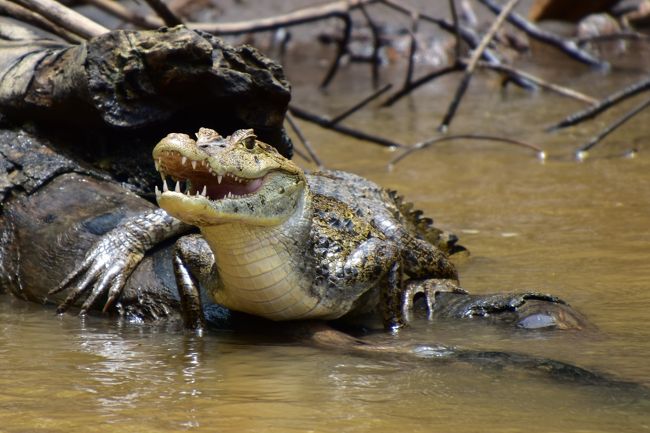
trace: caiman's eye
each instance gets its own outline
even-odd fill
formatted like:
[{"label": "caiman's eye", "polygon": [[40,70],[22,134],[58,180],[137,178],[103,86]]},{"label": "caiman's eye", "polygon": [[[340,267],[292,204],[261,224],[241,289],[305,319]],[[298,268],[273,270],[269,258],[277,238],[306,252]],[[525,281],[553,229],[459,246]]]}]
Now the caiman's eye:
[{"label": "caiman's eye", "polygon": [[249,150],[251,150],[255,148],[256,142],[256,136],[255,138],[254,134],[243,139],[243,143],[245,147]]}]

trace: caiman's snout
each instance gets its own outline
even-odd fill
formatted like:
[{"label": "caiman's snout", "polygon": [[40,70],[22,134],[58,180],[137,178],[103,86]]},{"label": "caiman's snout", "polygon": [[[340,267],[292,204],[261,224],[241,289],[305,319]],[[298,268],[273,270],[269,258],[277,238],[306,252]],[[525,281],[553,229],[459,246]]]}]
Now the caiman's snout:
[{"label": "caiman's snout", "polygon": [[[170,134],[158,143],[152,151],[155,165],[163,180],[162,190],[156,187],[156,196],[160,206],[176,217],[188,223],[201,226],[221,223],[225,221],[245,221],[252,224],[273,224],[284,219],[292,212],[298,197],[295,192],[304,186],[304,176],[298,168],[279,154],[273,147],[257,141],[253,130],[239,130],[225,138],[212,129],[200,128],[196,141],[185,134]],[[167,183],[168,176],[176,183],[170,188]]]}]

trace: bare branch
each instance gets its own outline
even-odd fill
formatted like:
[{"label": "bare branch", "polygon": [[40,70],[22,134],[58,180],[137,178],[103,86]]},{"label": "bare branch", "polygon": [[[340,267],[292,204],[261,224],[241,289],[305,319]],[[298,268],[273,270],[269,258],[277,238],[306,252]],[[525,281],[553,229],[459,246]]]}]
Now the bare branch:
[{"label": "bare branch", "polygon": [[[475,49],[480,44],[480,39],[474,31],[464,26],[459,25],[458,27],[446,20],[434,17],[426,14],[420,13],[416,10],[405,6],[395,0],[378,0],[384,5],[392,9],[408,16],[413,16],[413,14],[418,14],[419,19],[433,24],[437,26],[441,29],[455,36],[458,30],[463,41],[465,41],[470,48]],[[484,60],[490,62],[497,64],[501,63],[500,57],[489,49],[485,49],[483,53]],[[536,89],[531,83],[515,77],[512,82],[525,89],[530,90]]]},{"label": "bare branch", "polygon": [[[518,14],[513,12],[508,14],[508,21],[534,39],[558,49],[577,61],[602,69],[608,69],[610,65],[606,62],[596,58],[586,51],[578,47],[575,42],[564,39],[555,34],[545,31],[522,17]],[[477,0],[497,15],[502,12],[502,8],[492,0]]]},{"label": "bare branch", "polygon": [[452,15],[452,19],[455,30],[455,61],[458,61],[461,57],[461,42],[462,40],[460,30],[460,24],[458,15],[455,3],[455,0],[448,0],[449,2],[450,10]]},{"label": "bare branch", "polygon": [[486,62],[479,62],[478,66],[482,68],[488,69],[504,73],[510,76],[518,76],[537,85],[542,88],[589,104],[594,105],[598,103],[597,99],[572,89],[549,82],[541,78],[511,66],[502,64],[498,64],[498,65]]},{"label": "bare branch", "polygon": [[642,33],[631,31],[625,30],[620,32],[609,34],[596,35],[587,37],[575,38],[574,41],[577,45],[582,46],[589,44],[595,43],[616,41],[623,40],[629,40],[646,42],[650,41],[650,36]]},{"label": "bare branch", "polygon": [[238,34],[249,33],[272,30],[282,27],[288,27],[307,23],[329,18],[336,17],[347,16],[352,9],[356,9],[361,5],[366,5],[374,3],[379,0],[350,0],[346,1],[338,1],[319,6],[308,7],[289,13],[282,15],[254,20],[228,23],[187,23],[188,27],[194,29],[201,30],[218,35]]},{"label": "bare branch", "polygon": [[578,160],[582,160],[586,158],[588,151],[610,134],[649,106],[650,106],[650,98],[623,115],[612,124],[607,127],[576,150],[575,154]]},{"label": "bare branch", "polygon": [[290,113],[286,113],[285,118],[302,143],[305,148],[309,154],[311,158],[308,158],[304,155],[300,154],[294,147],[294,151],[299,154],[306,160],[312,162],[312,161],[317,165],[319,169],[323,169],[324,165],[313,149],[308,139],[304,135],[300,127],[295,121]]},{"label": "bare branch", "polygon": [[172,27],[174,26],[183,24],[182,20],[173,13],[162,0],[145,0],[150,7],[155,11],[160,18],[164,21],[165,25]]},{"label": "bare branch", "polygon": [[319,125],[326,129],[330,129],[343,134],[362,140],[367,141],[388,147],[404,147],[402,143],[395,142],[389,139],[372,135],[364,132],[338,124],[332,124],[330,119],[311,113],[294,105],[290,105],[289,108],[290,113],[296,117]]},{"label": "bare branch", "polygon": [[594,106],[576,113],[571,114],[557,124],[547,129],[552,131],[575,125],[589,119],[593,118],[620,102],[628,98],[645,91],[650,90],[650,78],[647,78],[627,87],[620,91],[608,96],[601,100],[598,104]]},{"label": "bare branch", "polygon": [[408,84],[387,99],[382,105],[385,107],[393,105],[396,102],[403,97],[407,95],[417,88],[441,76],[454,72],[459,72],[465,67],[459,63],[453,65],[447,66],[436,70]]},{"label": "bare branch", "polygon": [[334,124],[341,122],[341,121],[365,106],[369,103],[377,98],[387,91],[392,87],[392,84],[386,84],[386,85],[350,108],[346,110],[342,113],[334,117],[329,121]]},{"label": "bare branch", "polygon": [[477,64],[487,46],[492,40],[512,9],[515,7],[519,0],[509,0],[508,2],[483,38],[478,47],[474,50],[465,70],[464,75],[458,87],[454,98],[450,104],[446,114],[438,128],[439,131],[446,132],[465,93],[468,87]]},{"label": "bare branch", "polygon": [[533,144],[518,140],[503,137],[479,134],[463,134],[459,135],[448,135],[436,137],[416,144],[408,148],[394,158],[389,163],[389,167],[391,167],[395,164],[414,152],[431,146],[437,143],[446,141],[463,140],[494,141],[526,148],[534,151],[539,159],[545,159],[546,155],[543,149]]},{"label": "bare branch", "polygon": [[44,17],[24,7],[6,0],[0,0],[0,12],[24,22],[28,23],[56,35],[69,42],[76,44],[83,42],[84,39],[71,32],[70,32],[63,28],[58,26]]},{"label": "bare branch", "polygon": [[90,4],[122,20],[146,29],[155,29],[164,26],[164,22],[156,16],[142,15],[133,11],[114,0],[84,0],[86,4]]},{"label": "bare branch", "polygon": [[373,50],[371,58],[372,68],[372,74],[373,86],[378,86],[379,80],[379,67],[381,62],[379,56],[379,51],[381,48],[380,32],[378,27],[366,9],[365,6],[361,5],[360,9],[365,18],[368,25],[371,31],[373,42]]},{"label": "bare branch", "polygon": [[411,17],[410,42],[409,47],[408,64],[406,74],[403,86],[405,88],[411,83],[413,76],[414,69],[415,57],[417,50],[417,38],[416,36],[418,31],[419,17],[419,13],[413,13]]},{"label": "bare branch", "polygon": [[320,85],[321,89],[327,87],[337,72],[341,61],[344,55],[348,53],[348,48],[351,36],[352,28],[352,22],[348,13],[340,16],[344,23],[343,38],[338,42],[336,55],[329,69]]},{"label": "bare branch", "polygon": [[101,35],[110,31],[109,29],[97,23],[69,8],[53,0],[12,0],[15,2],[41,15],[50,21],[61,27],[86,39]]}]

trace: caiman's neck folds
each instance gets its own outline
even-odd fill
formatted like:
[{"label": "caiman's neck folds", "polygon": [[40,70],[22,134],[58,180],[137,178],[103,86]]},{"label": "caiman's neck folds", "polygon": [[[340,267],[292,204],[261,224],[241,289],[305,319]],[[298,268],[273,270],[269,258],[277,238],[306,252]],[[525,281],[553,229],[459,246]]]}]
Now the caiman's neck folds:
[{"label": "caiman's neck folds", "polygon": [[299,246],[308,242],[311,226],[312,212],[310,196],[308,192],[302,194],[294,214],[283,223],[276,226],[256,226],[238,223],[232,223],[201,227],[202,234],[209,244],[215,256],[219,277],[219,286],[211,290],[216,302],[234,309],[274,320],[310,318],[325,318],[318,299],[308,295],[308,282],[300,278],[301,273],[295,271],[305,262]]}]

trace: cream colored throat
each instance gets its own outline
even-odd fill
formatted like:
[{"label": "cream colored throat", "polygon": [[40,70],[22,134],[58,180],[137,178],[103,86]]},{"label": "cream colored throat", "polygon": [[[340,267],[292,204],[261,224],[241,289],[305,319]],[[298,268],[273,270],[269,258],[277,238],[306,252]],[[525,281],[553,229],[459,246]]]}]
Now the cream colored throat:
[{"label": "cream colored throat", "polygon": [[229,308],[274,320],[290,320],[323,317],[328,314],[319,307],[319,299],[309,294],[310,279],[304,277],[305,273],[296,270],[305,268],[300,262],[305,260],[297,245],[305,245],[309,233],[294,227],[290,235],[286,233],[283,226],[266,227],[235,223],[201,228],[202,233],[213,251],[217,265],[219,281],[211,291],[213,297],[216,302]]}]

